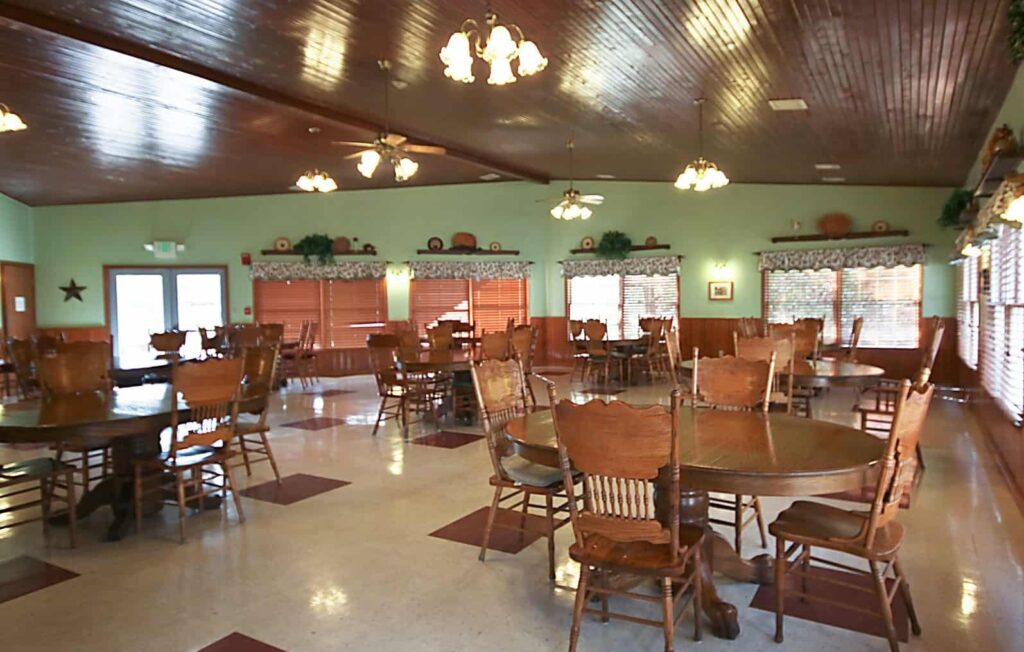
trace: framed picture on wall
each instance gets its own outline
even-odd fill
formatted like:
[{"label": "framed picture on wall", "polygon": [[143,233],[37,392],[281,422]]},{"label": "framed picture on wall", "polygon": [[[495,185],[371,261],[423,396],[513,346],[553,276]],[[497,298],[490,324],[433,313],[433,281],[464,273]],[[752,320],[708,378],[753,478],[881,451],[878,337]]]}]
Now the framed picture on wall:
[{"label": "framed picture on wall", "polygon": [[712,301],[733,301],[734,285],[732,281],[712,281],[708,283],[708,299]]}]

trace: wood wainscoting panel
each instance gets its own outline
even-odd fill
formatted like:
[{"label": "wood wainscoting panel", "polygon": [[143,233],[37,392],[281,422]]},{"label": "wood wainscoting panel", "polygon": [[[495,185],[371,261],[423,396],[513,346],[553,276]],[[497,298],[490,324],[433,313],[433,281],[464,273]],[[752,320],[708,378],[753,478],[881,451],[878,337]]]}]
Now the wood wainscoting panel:
[{"label": "wood wainscoting panel", "polygon": [[531,317],[531,324],[537,328],[538,336],[534,363],[534,367],[557,366],[572,366],[572,349],[568,337],[568,319],[562,315],[557,317]]},{"label": "wood wainscoting panel", "polygon": [[46,327],[37,329],[36,332],[42,335],[53,336],[63,335],[64,340],[68,342],[89,341],[99,341],[110,342],[112,338],[110,331],[105,325],[99,325],[97,326],[76,326],[54,327]]},{"label": "wood wainscoting panel", "polygon": [[322,377],[338,377],[365,374],[371,373],[368,354],[366,348],[348,348],[344,349],[320,349],[315,351],[316,357],[316,366],[318,375]]},{"label": "wood wainscoting panel", "polygon": [[968,405],[976,420],[989,440],[1001,472],[1008,484],[1019,508],[1024,514],[1024,430],[1015,425],[1003,409],[981,388],[971,394],[971,398]]}]

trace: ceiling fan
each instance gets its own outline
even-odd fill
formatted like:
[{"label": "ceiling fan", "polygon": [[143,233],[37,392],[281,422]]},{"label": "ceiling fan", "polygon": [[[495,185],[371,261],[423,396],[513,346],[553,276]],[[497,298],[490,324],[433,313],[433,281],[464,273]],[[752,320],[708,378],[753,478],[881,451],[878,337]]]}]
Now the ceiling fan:
[{"label": "ceiling fan", "polygon": [[390,110],[391,65],[389,60],[384,59],[377,62],[386,75],[385,96],[385,120],[384,131],[371,143],[347,141],[333,141],[332,144],[341,146],[367,148],[362,151],[346,156],[346,159],[361,159],[356,168],[365,178],[372,178],[381,161],[390,163],[394,171],[394,177],[397,182],[405,182],[417,173],[419,164],[407,154],[445,155],[447,152],[445,148],[438,146],[409,143],[407,137],[391,133],[389,128]]},{"label": "ceiling fan", "polygon": [[[603,195],[595,194],[584,195],[574,187],[574,137],[570,137],[565,146],[569,150],[570,166],[570,187],[564,191],[559,202],[550,212],[555,219],[570,221],[577,219],[585,220],[590,218],[593,212],[587,205],[602,205],[605,199]],[[549,198],[541,201],[549,201],[555,198]]]}]

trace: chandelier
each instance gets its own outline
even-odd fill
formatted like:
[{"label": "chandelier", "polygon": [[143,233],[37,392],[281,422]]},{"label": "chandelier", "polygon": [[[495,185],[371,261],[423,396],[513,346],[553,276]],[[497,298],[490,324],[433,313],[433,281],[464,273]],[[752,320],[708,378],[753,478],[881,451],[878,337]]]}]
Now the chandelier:
[{"label": "chandelier", "polygon": [[[295,187],[300,190],[307,192],[317,192],[326,193],[331,192],[337,189],[338,185],[328,173],[321,171],[316,167],[303,173],[295,183]],[[320,129],[317,127],[311,127],[307,130],[316,137],[318,144]]]},{"label": "chandelier", "polygon": [[19,115],[10,110],[7,105],[0,103],[0,133],[7,132],[21,131],[27,129],[27,126]]},{"label": "chandelier", "polygon": [[703,107],[705,100],[701,98],[695,101],[699,108],[699,155],[697,159],[690,163],[678,177],[674,184],[676,188],[700,192],[723,187],[729,183],[727,176],[713,163],[703,157]]},{"label": "chandelier", "polygon": [[584,195],[578,190],[574,188],[574,138],[570,138],[565,147],[569,150],[570,166],[570,186],[563,194],[561,199],[557,205],[551,209],[550,214],[556,219],[570,221],[578,219],[587,220],[592,216],[593,212],[587,205],[601,205],[605,198],[601,195]]},{"label": "chandelier", "polygon": [[301,190],[308,192],[320,192],[324,193],[331,192],[337,189],[338,185],[329,174],[314,168],[305,172],[294,184]]},{"label": "chandelier", "polygon": [[[492,85],[504,85],[518,81],[512,70],[512,60],[518,60],[518,75],[526,77],[542,71],[548,65],[548,59],[542,56],[535,43],[526,39],[521,29],[513,23],[507,26],[499,24],[497,15],[489,10],[485,17],[485,27],[481,28],[474,19],[465,20],[459,30],[452,34],[446,46],[441,49],[440,58],[445,65],[444,74],[453,80],[469,84],[476,81],[472,71],[473,52],[490,65],[490,74],[486,82]],[[518,38],[513,40],[513,31]]]}]

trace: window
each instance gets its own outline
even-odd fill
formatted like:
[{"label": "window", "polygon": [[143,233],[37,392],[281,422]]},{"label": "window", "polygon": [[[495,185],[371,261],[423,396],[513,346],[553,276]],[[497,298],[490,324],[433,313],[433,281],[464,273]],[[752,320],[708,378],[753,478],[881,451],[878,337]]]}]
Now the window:
[{"label": "window", "polygon": [[196,357],[201,351],[201,343],[197,329],[224,325],[226,318],[226,271],[222,268],[199,269],[191,268],[108,268],[109,305],[115,366],[125,369],[147,367],[156,363],[156,353],[149,348],[150,334],[176,329],[188,332],[182,354],[186,357]]},{"label": "window", "polygon": [[569,319],[584,321],[594,319],[607,323],[609,339],[635,339],[641,336],[639,319],[646,317],[675,318],[678,314],[678,275],[650,276],[649,275],[621,275],[593,276],[576,276],[567,280],[566,288]]},{"label": "window", "polygon": [[311,321],[318,324],[316,340],[322,348],[342,349],[364,347],[367,334],[384,331],[387,319],[387,303],[386,286],[382,279],[348,280],[254,281],[255,320],[260,323],[281,323],[285,325],[284,340],[297,340],[302,321]]},{"label": "window", "polygon": [[978,363],[980,312],[978,297],[978,275],[979,269],[978,258],[968,258],[959,266],[957,311],[958,327],[958,352],[961,359],[970,369],[977,369]]},{"label": "window", "polygon": [[475,280],[447,279],[413,279],[410,289],[410,318],[422,334],[442,320],[454,320],[476,324],[477,333],[501,331],[506,328],[508,320],[512,319],[521,324],[528,323],[527,279],[497,279]]},{"label": "window", "polygon": [[984,292],[985,302],[980,325],[980,345],[979,364],[983,387],[1019,425],[1024,410],[1024,238],[1019,230],[1004,225],[999,227],[999,236],[976,264],[981,273],[988,267],[989,281]]},{"label": "window", "polygon": [[838,270],[765,271],[764,288],[764,316],[771,323],[789,322],[801,318],[825,318],[823,338],[826,343],[848,342],[854,321],[859,315],[865,318],[859,346],[867,348],[915,348],[919,345],[922,278],[920,264],[909,267],[881,268],[851,268]]}]

